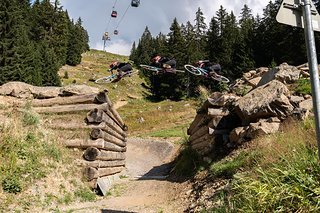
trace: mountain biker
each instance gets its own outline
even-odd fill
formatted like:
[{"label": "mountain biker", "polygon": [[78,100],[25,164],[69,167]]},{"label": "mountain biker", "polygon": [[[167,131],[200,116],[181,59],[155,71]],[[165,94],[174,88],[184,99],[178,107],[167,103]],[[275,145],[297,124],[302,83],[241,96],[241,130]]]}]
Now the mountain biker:
[{"label": "mountain biker", "polygon": [[211,62],[208,60],[200,60],[195,63],[196,68],[197,67],[199,67],[207,71],[209,76],[214,76],[221,72],[221,68],[220,64]]},{"label": "mountain biker", "polygon": [[159,54],[155,54],[151,59],[151,63],[150,66],[152,66],[165,69],[170,69],[175,70],[176,68],[176,60],[174,58],[170,58],[158,55]]},{"label": "mountain biker", "polygon": [[130,63],[126,62],[121,62],[115,61],[110,64],[110,70],[109,70],[113,75],[113,70],[117,70],[118,74],[118,78],[120,78],[125,75],[132,71],[132,65]]}]

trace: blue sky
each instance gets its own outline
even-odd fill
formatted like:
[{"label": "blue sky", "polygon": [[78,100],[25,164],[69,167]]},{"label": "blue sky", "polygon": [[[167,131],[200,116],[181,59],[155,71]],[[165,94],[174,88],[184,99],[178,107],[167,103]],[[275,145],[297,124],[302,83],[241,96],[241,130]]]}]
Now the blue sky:
[{"label": "blue sky", "polygon": [[[140,6],[136,8],[129,6],[132,0],[60,0],[64,10],[68,11],[70,17],[75,20],[81,17],[84,28],[88,31],[90,42],[90,48],[103,50],[102,34],[107,30],[111,36],[111,40],[107,42],[106,51],[118,54],[129,55],[132,44],[135,40],[137,43],[147,25],[154,36],[160,32],[169,33],[169,28],[175,16],[180,24],[189,21],[193,22],[198,7],[202,8],[207,24],[221,5],[226,8],[228,12],[233,11],[237,18],[245,2],[252,10],[255,16],[257,13],[262,14],[262,9],[268,4],[269,0],[162,0],[158,1],[154,0],[141,0]],[[118,12],[118,18],[110,18],[111,12],[115,3],[114,9]],[[113,31],[118,26],[119,35],[113,35]]]}]

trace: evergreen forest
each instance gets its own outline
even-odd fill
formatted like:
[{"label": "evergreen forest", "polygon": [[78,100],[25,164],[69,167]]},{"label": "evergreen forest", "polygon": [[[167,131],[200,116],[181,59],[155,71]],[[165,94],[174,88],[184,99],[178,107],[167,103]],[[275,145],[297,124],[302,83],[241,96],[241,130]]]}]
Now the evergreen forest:
[{"label": "evergreen forest", "polygon": [[[284,62],[293,65],[299,65],[307,62],[307,55],[303,29],[281,24],[276,21],[276,15],[281,4],[281,0],[269,1],[263,11],[263,14],[254,16],[251,9],[245,3],[238,18],[234,15],[233,11],[229,12],[222,6],[215,13],[207,26],[204,15],[200,7],[197,9],[194,20],[185,23],[181,23],[175,18],[172,23],[168,34],[160,33],[154,37],[149,30],[147,25],[137,44],[133,43],[130,58],[136,65],[143,64],[150,64],[151,55],[158,54],[176,59],[177,63],[177,68],[183,70],[183,65],[188,64],[193,64],[197,61],[206,59],[219,64],[222,66],[222,74],[232,80],[241,77],[243,73],[258,67],[272,67]],[[142,75],[146,80],[151,91],[156,98],[166,98],[177,99],[187,96],[197,96],[199,93],[198,89],[199,85],[203,85],[212,90],[224,90],[227,86],[210,79],[203,79],[188,73],[182,75],[178,74],[171,77],[157,75],[153,75],[148,71],[143,71]],[[320,50],[320,36],[316,31],[315,35],[316,41],[316,48]],[[320,6],[320,0],[312,0],[319,12]]]},{"label": "evergreen forest", "polygon": [[76,21],[70,19],[67,11],[64,11],[58,0],[50,3],[50,0],[36,0],[31,4],[30,0],[0,0],[0,85],[10,81],[20,81],[39,86],[57,86],[61,85],[58,73],[59,68],[66,64],[74,66],[81,62],[81,54],[89,49],[88,43],[89,39],[87,31],[83,28],[81,18]]}]

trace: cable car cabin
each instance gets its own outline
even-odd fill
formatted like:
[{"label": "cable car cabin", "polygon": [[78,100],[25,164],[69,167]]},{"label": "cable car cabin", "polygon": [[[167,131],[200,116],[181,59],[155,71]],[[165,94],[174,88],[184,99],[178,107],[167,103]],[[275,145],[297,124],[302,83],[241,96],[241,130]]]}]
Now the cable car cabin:
[{"label": "cable car cabin", "polygon": [[118,30],[114,30],[114,35],[118,35],[119,31]]},{"label": "cable car cabin", "polygon": [[117,11],[112,11],[111,16],[111,17],[116,18],[117,16]]},{"label": "cable car cabin", "polygon": [[132,0],[131,2],[131,6],[134,7],[138,7],[140,3],[140,0]]}]

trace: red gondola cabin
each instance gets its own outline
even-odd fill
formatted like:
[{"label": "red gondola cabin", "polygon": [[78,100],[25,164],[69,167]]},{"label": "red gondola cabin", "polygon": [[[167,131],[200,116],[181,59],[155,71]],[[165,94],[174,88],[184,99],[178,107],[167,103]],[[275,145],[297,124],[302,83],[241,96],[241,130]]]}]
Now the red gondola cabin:
[{"label": "red gondola cabin", "polygon": [[116,18],[117,16],[117,11],[112,11],[111,16],[112,17]]}]

